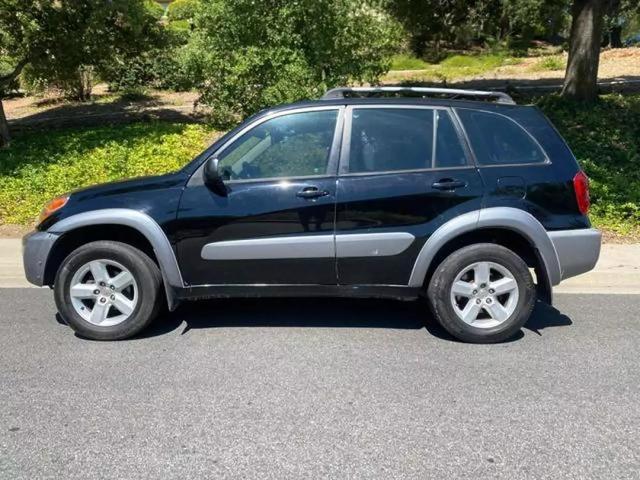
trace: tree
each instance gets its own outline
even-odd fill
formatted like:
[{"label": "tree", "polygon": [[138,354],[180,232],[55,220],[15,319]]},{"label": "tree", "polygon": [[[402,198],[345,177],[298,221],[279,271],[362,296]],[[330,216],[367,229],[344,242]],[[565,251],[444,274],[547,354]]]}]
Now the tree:
[{"label": "tree", "polygon": [[9,84],[15,80],[28,64],[31,74],[63,89],[77,99],[86,100],[90,93],[92,73],[100,71],[107,64],[119,58],[132,57],[148,46],[153,39],[154,29],[158,28],[156,21],[145,6],[144,0],[57,0],[0,0],[0,57],[4,58],[5,71],[0,72],[0,146],[9,142],[8,128],[1,101],[7,93]]},{"label": "tree", "polygon": [[201,94],[201,101],[213,107],[214,123],[227,124],[267,106],[317,96],[328,88],[353,81],[375,82],[389,67],[389,58],[396,48],[399,29],[387,15],[368,4],[357,0],[300,0],[293,2],[286,0],[215,0],[201,3],[193,17],[193,32],[183,53],[185,69]]},{"label": "tree", "polygon": [[572,8],[572,20],[568,60],[562,92],[562,96],[581,101],[594,101],[597,97],[597,78],[604,20],[604,0],[574,0]]}]

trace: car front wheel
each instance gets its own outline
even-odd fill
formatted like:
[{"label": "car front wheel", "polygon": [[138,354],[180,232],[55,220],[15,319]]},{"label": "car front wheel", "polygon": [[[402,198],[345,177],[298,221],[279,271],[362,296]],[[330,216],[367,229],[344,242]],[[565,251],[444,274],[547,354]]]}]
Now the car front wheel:
[{"label": "car front wheel", "polygon": [[428,297],[433,312],[437,320],[449,333],[458,339],[474,343],[493,343],[507,340],[520,330],[531,314],[535,301],[535,285],[526,263],[512,251],[502,246],[493,244],[475,244],[461,249],[451,254],[438,266],[431,279],[428,289]]},{"label": "car front wheel", "polygon": [[111,241],[95,241],[87,244],[75,250],[64,260],[57,273],[54,287],[56,304],[59,312],[68,325],[82,337],[97,340],[116,340],[128,338],[139,332],[149,324],[157,314],[162,303],[162,299],[160,295],[161,275],[157,266],[145,253],[127,244]]}]

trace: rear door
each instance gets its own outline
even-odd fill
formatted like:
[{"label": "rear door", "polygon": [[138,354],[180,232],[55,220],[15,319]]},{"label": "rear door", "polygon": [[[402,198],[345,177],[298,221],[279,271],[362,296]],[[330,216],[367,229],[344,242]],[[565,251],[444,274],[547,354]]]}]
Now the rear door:
[{"label": "rear door", "polygon": [[482,182],[477,170],[472,164],[457,121],[447,107],[368,105],[347,107],[347,112],[338,184],[336,220],[336,245],[338,280],[340,284],[407,285],[416,257],[429,236],[442,224],[454,217],[481,207],[483,191]]},{"label": "rear door", "polygon": [[203,184],[201,171],[194,174],[183,194],[178,215],[178,251],[183,278],[190,285],[253,285],[336,284],[334,231],[336,180],[339,144],[343,107],[315,107],[294,111],[286,111],[261,120],[250,126],[215,153],[228,191],[227,196],[220,196]]}]

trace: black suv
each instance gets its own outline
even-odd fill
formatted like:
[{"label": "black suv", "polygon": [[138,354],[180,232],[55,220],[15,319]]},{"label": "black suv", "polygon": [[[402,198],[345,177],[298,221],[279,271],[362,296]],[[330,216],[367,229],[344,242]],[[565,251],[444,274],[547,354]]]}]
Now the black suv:
[{"label": "black suv", "polygon": [[106,340],[129,338],[148,325],[163,307],[173,311],[182,300],[228,297],[307,296],[385,297],[406,300],[425,296],[436,319],[456,338],[471,342],[497,342],[509,338],[526,322],[537,298],[551,303],[551,288],[564,279],[593,269],[599,255],[601,234],[590,227],[588,181],[565,142],[537,107],[516,105],[505,93],[465,90],[385,87],[331,89],[321,100],[276,107],[259,113],[225,135],[177,173],[96,186],[54,199],[44,209],[37,230],[24,238],[24,261],[27,279],[34,284],[53,286],[59,313],[80,336]]}]

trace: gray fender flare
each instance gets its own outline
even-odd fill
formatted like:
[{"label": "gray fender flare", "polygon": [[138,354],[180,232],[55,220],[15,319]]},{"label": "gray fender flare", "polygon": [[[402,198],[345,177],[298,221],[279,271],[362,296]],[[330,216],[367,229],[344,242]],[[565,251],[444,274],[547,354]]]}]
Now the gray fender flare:
[{"label": "gray fender flare", "polygon": [[544,265],[549,285],[557,285],[561,279],[561,269],[557,254],[552,242],[546,230],[538,220],[526,211],[509,207],[495,207],[469,212],[459,216],[447,222],[438,228],[429,238],[422,248],[416,259],[409,281],[409,287],[422,287],[428,270],[435,255],[446,243],[462,234],[485,228],[500,228],[514,231],[524,236],[537,251]]},{"label": "gray fender flare", "polygon": [[47,232],[54,234],[62,234],[81,227],[96,225],[114,224],[127,226],[136,230],[144,236],[152,246],[160,267],[165,286],[169,308],[174,309],[176,305],[176,299],[173,288],[183,288],[183,282],[180,270],[172,247],[167,237],[162,229],[150,216],[135,210],[120,208],[97,210],[76,214],[62,220],[53,225]]}]

